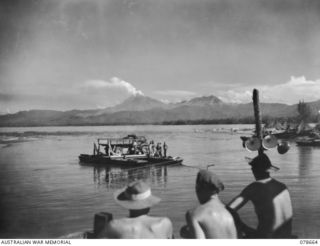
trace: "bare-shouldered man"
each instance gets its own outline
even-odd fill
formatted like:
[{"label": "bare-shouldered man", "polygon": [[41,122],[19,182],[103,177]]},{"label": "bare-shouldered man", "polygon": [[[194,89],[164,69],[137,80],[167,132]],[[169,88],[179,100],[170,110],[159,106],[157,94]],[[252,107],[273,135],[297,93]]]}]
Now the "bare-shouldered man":
[{"label": "bare-shouldered man", "polygon": [[[270,170],[278,170],[278,168],[272,165],[270,160],[266,154],[260,154],[252,160],[249,164],[252,168],[252,171],[256,181],[245,187],[243,191],[230,202],[228,206],[236,221],[239,230],[243,232],[247,238],[291,238],[292,224],[292,219],[293,213],[290,195],[286,185],[270,177]],[[253,203],[258,220],[258,227],[255,229],[249,227],[240,220],[240,218],[236,212],[249,201]]]},{"label": "bare-shouldered man", "polygon": [[152,206],[160,202],[160,198],[152,195],[150,187],[145,183],[141,181],[135,181],[127,186],[126,188],[116,191],[114,197],[116,202],[123,207],[129,210],[129,218],[124,218],[111,220],[105,227],[102,234],[98,236],[101,238],[128,239],[141,239],[148,238],[167,239],[173,237],[172,223],[167,217],[152,217],[147,215],[149,212]]},{"label": "bare-shouldered man", "polygon": [[194,209],[187,212],[186,217],[187,225],[182,228],[180,232],[181,236],[187,238],[195,238],[199,239],[212,238],[221,238],[228,239],[237,238],[237,232],[233,218],[218,197],[218,193],[224,189],[224,185],[215,174],[206,170],[200,170],[197,176],[196,183],[196,194],[201,205]]},{"label": "bare-shouldered man", "polygon": [[167,218],[151,217],[147,215],[143,215],[133,218],[125,218],[113,220],[107,225],[107,234],[108,238],[134,239],[145,238],[143,239],[155,238],[162,239],[166,239],[172,238],[173,233],[172,230],[172,226],[171,221]]}]

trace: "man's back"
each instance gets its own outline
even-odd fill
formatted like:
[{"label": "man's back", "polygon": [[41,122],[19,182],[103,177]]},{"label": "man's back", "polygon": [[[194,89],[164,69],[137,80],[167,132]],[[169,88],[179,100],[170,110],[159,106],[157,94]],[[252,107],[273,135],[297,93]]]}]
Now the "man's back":
[{"label": "man's back", "polygon": [[173,232],[172,225],[171,221],[167,218],[163,217],[152,217],[145,215],[134,218],[125,218],[117,219],[110,221],[106,227],[102,237],[109,238],[126,239],[153,238],[164,239],[168,238],[172,238]]},{"label": "man's back", "polygon": [[292,209],[291,201],[290,196],[288,190],[286,186],[280,182],[270,178],[268,179],[254,182],[244,189],[240,195],[251,201],[254,205],[256,213],[258,218],[259,224],[257,230],[257,237],[268,238],[270,237],[275,238],[283,238],[290,237],[291,231]]},{"label": "man's back", "polygon": [[187,219],[189,227],[191,227],[191,231],[193,231],[195,238],[225,238],[223,239],[232,238],[237,238],[237,233],[233,218],[229,212],[226,209],[223,203],[222,204],[218,197],[214,197],[206,203],[187,213]]}]

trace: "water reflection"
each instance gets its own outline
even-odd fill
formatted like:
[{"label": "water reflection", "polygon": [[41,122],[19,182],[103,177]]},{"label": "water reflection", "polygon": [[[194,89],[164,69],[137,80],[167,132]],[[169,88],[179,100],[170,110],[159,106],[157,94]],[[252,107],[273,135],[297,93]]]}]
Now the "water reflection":
[{"label": "water reflection", "polygon": [[302,178],[308,177],[310,175],[310,171],[312,167],[312,156],[313,158],[312,151],[313,153],[312,147],[307,147],[307,146],[305,147],[298,147],[299,166],[299,177]]},{"label": "water reflection", "polygon": [[115,167],[95,166],[93,169],[93,175],[94,183],[101,185],[106,185],[107,188],[110,189],[120,188],[132,181],[139,179],[144,180],[159,187],[165,188],[168,180],[167,179],[168,173],[166,165],[151,165],[147,166],[132,168],[128,168],[124,169],[124,168]]}]

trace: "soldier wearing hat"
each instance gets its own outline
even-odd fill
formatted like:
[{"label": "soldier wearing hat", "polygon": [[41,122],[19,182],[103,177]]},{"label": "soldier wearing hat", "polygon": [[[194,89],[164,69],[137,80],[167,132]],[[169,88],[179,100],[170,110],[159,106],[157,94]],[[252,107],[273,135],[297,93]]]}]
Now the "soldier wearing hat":
[{"label": "soldier wearing hat", "polygon": [[228,239],[237,238],[237,233],[233,218],[232,216],[218,197],[218,193],[224,189],[224,185],[214,173],[206,170],[200,170],[197,176],[196,183],[196,194],[201,205],[194,209],[187,212],[186,217],[187,225],[181,228],[180,235],[185,238],[195,238],[199,239],[212,238],[221,238]]},{"label": "soldier wearing hat", "polygon": [[[232,200],[228,206],[234,217],[238,228],[240,231],[244,232],[247,238],[291,238],[292,222],[292,206],[289,192],[286,185],[270,177],[270,171],[276,171],[280,169],[272,165],[270,160],[265,153],[259,155],[250,161],[249,164],[256,181],[250,184],[236,197]],[[258,220],[258,225],[256,229],[250,228],[241,221],[236,211],[246,204],[249,200],[253,203]]]},{"label": "soldier wearing hat", "polygon": [[129,239],[152,238],[164,239],[173,237],[172,223],[167,217],[152,217],[147,215],[149,212],[151,207],[159,203],[161,199],[153,195],[152,195],[150,187],[145,183],[140,180],[131,183],[126,187],[114,193],[114,199],[119,205],[129,210],[129,218],[124,218],[111,220],[106,226],[104,232],[104,237],[109,238]]}]

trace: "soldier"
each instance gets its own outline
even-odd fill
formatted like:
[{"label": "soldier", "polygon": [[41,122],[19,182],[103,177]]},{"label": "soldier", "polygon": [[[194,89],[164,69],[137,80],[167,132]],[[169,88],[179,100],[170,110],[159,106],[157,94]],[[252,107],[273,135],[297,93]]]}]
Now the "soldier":
[{"label": "soldier", "polygon": [[196,183],[196,193],[201,206],[187,212],[186,215],[187,226],[183,227],[180,232],[181,236],[187,238],[206,239],[204,238],[211,239],[215,238],[230,239],[237,238],[237,230],[232,216],[218,197],[218,193],[224,189],[224,185],[214,173],[206,170],[200,170],[197,176]]},{"label": "soldier", "polygon": [[168,145],[164,142],[163,146],[164,156],[165,157],[167,157],[167,153]]},{"label": "soldier", "polygon": [[129,218],[124,218],[111,220],[106,226],[104,234],[104,237],[109,238],[134,239],[153,238],[164,239],[173,238],[173,230],[171,221],[165,217],[153,217],[148,215],[151,207],[160,202],[161,199],[153,195],[152,195],[150,187],[145,183],[139,180],[130,184],[123,189],[116,191],[114,195],[115,201],[121,206],[129,210]]},{"label": "soldier", "polygon": [[[245,233],[247,238],[291,238],[292,224],[292,206],[289,192],[286,185],[270,177],[270,171],[279,169],[271,164],[271,162],[266,154],[260,154],[251,161],[249,163],[256,181],[247,186],[239,195],[232,200],[228,206],[230,210],[233,214],[239,228]],[[236,212],[239,209],[249,201],[252,201],[253,205],[254,205],[258,220],[258,225],[256,229],[250,228],[242,222]]]}]

